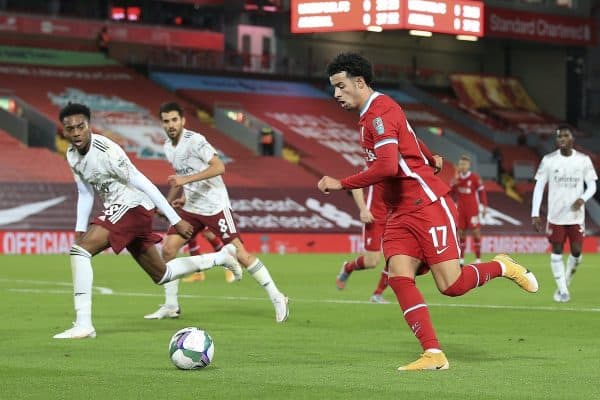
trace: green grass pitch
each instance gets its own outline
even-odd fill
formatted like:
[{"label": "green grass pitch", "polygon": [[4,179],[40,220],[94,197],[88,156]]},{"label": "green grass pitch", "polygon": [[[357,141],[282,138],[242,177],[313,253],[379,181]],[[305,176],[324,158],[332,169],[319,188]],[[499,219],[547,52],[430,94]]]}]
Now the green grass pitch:
[{"label": "green grass pitch", "polygon": [[[275,323],[272,307],[262,289],[247,274],[240,283],[226,284],[221,269],[209,271],[205,282],[180,284],[182,315],[178,320],[146,321],[141,316],[152,311],[163,301],[163,293],[128,256],[97,256],[93,261],[95,274],[94,323],[99,337],[92,340],[57,341],[51,335],[70,327],[73,320],[71,279],[68,256],[0,256],[0,399],[259,399],[522,399],[600,399],[600,338],[600,255],[587,253],[571,287],[572,301],[566,304],[553,303],[552,296],[555,286],[549,268],[549,255],[523,255],[515,257],[535,272],[542,288],[536,295],[523,292],[511,282],[500,278],[460,298],[447,298],[438,293],[429,274],[416,280],[428,302],[437,332],[451,365],[449,371],[398,373],[397,366],[415,360],[421,350],[404,321],[390,289],[383,295],[394,303],[380,306],[366,302],[379,279],[379,271],[354,272],[345,291],[337,291],[333,282],[345,255],[262,255],[280,289],[290,297],[291,317],[283,326]],[[179,371],[169,362],[167,350],[170,335],[184,326],[201,326],[213,336],[216,345],[214,363],[202,371]],[[101,288],[111,289],[112,294],[103,294]]]}]

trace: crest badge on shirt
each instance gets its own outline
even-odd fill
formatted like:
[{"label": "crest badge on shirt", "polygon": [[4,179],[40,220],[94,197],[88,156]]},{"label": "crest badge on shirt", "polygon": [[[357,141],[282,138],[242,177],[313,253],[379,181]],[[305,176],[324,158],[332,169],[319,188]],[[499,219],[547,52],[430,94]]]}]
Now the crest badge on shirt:
[{"label": "crest badge on shirt", "polygon": [[385,131],[384,124],[381,117],[378,117],[373,120],[373,126],[376,131],[378,135],[380,135],[384,134]]}]

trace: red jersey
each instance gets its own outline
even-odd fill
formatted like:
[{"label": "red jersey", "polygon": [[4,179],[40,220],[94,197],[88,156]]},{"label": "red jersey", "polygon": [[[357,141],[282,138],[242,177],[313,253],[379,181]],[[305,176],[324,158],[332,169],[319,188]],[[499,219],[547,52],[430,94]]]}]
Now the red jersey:
[{"label": "red jersey", "polygon": [[383,189],[383,199],[388,211],[400,214],[407,213],[432,203],[449,192],[450,188],[441,179],[434,175],[434,161],[430,151],[416,136],[409,124],[400,106],[392,98],[374,91],[361,111],[359,121],[361,140],[368,169],[359,173],[345,178],[341,181],[343,188],[350,189],[365,187],[381,182]]},{"label": "red jersey", "polygon": [[474,172],[469,171],[465,174],[459,174],[457,179],[452,183],[452,193],[457,200],[457,205],[459,213],[478,214],[480,203],[487,207],[487,198],[485,190],[480,177]]},{"label": "red jersey", "polygon": [[385,221],[387,214],[387,208],[383,200],[384,187],[382,183],[378,183],[368,187],[365,200],[366,205],[376,221],[379,222]]}]

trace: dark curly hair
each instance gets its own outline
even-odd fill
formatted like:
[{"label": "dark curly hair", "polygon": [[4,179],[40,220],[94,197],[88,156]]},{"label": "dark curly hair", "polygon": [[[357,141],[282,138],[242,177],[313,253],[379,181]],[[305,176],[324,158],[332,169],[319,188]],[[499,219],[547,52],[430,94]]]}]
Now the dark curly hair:
[{"label": "dark curly hair", "polygon": [[91,119],[91,114],[90,110],[86,105],[78,103],[72,103],[70,102],[60,110],[59,115],[59,121],[63,121],[67,117],[80,114],[84,115],[88,121]]},{"label": "dark curly hair", "polygon": [[179,116],[182,117],[184,116],[184,112],[183,109],[179,103],[173,102],[168,102],[161,104],[161,105],[159,109],[159,115],[160,117],[162,113],[168,113],[174,111],[178,112]]},{"label": "dark curly hair", "polygon": [[368,86],[372,86],[373,82],[373,71],[371,63],[366,58],[359,54],[350,52],[346,53],[340,53],[327,65],[327,75],[330,77],[338,73],[345,71],[349,77],[362,77]]}]

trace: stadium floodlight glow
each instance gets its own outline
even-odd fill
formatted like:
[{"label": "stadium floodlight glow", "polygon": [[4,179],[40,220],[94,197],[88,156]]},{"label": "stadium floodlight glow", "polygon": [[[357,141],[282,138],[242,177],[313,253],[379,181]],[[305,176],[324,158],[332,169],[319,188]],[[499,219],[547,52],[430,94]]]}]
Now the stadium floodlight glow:
[{"label": "stadium floodlight glow", "polygon": [[478,40],[478,38],[477,36],[469,35],[457,35],[456,38],[457,40],[468,41],[473,41],[473,42]]},{"label": "stadium floodlight glow", "polygon": [[375,25],[371,25],[367,27],[366,30],[372,32],[382,32],[383,30],[384,29],[380,26]]},{"label": "stadium floodlight glow", "polygon": [[421,30],[409,30],[409,34],[415,36],[427,37],[431,37],[433,32]]}]

